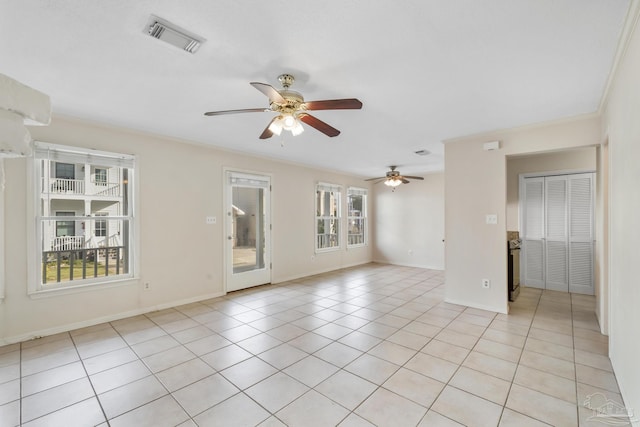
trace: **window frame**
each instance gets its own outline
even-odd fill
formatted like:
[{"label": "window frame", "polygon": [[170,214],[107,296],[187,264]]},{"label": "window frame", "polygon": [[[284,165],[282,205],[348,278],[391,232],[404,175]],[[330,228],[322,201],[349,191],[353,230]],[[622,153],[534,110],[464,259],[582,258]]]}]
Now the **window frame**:
[{"label": "window frame", "polygon": [[[314,200],[315,210],[314,233],[314,247],[315,253],[320,253],[336,251],[341,249],[342,245],[342,186],[337,184],[318,182],[315,186]],[[337,233],[329,233],[329,235],[336,235],[337,245],[326,247],[319,247],[319,237],[322,235],[318,233],[318,228],[319,221],[333,221],[338,227]],[[318,191],[329,191],[333,196],[336,206],[334,210],[337,215],[319,215],[321,214],[318,203]],[[326,235],[328,233],[321,233]]]},{"label": "window frame", "polygon": [[[346,230],[347,237],[346,241],[347,245],[347,249],[363,247],[368,245],[368,195],[368,189],[357,187],[348,187],[346,194],[347,223]],[[350,236],[349,231],[352,220],[362,220],[362,230],[360,234],[362,235],[362,243],[351,244],[349,237]],[[362,196],[362,208],[360,216],[351,215],[350,206],[350,197],[353,195],[358,196]]]},{"label": "window frame", "polygon": [[[82,291],[103,289],[111,287],[137,283],[139,267],[139,247],[137,233],[139,226],[136,214],[138,186],[136,178],[136,156],[127,154],[95,150],[82,147],[53,144],[34,140],[34,154],[27,163],[27,187],[33,194],[28,199],[28,211],[33,219],[33,227],[27,227],[28,248],[29,252],[28,269],[27,294],[32,298],[37,298]],[[127,170],[125,195],[127,199],[126,211],[120,216],[109,216],[110,220],[119,220],[128,227],[128,236],[125,240],[126,260],[122,267],[127,272],[108,276],[101,276],[62,282],[43,283],[43,222],[56,218],[53,216],[43,217],[43,178],[41,165],[43,161],[70,163],[85,163],[92,166],[115,167]],[[94,219],[81,216],[70,217],[76,221]]]},{"label": "window frame", "polygon": [[[96,212],[94,215],[95,220],[94,221],[94,237],[108,237],[108,220],[109,222],[108,216],[109,216],[108,212]],[[105,226],[99,228],[97,224],[102,224]],[[105,234],[98,234],[97,231],[99,230]]]},{"label": "window frame", "polygon": [[106,186],[108,185],[108,171],[106,168],[102,167],[94,167],[94,182],[93,182],[95,185]]}]

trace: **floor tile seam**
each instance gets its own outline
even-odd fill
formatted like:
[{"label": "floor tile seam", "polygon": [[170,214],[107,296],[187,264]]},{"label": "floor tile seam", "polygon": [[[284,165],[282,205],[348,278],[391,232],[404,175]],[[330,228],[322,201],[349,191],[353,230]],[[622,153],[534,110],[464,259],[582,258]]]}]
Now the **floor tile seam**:
[{"label": "floor tile seam", "polygon": [[84,361],[81,356],[76,344],[76,340],[71,336],[72,341],[83,370],[85,374],[90,386],[94,396],[99,406],[103,416],[106,421],[108,418],[105,409],[102,404],[99,398],[93,383],[89,375]]},{"label": "floor tile seam", "polygon": [[516,368],[513,373],[507,392],[507,396],[504,404],[501,411],[500,416],[498,420],[498,425],[502,420],[507,404],[513,388],[514,380],[521,362],[522,356],[524,353],[524,347],[526,346],[526,342],[533,326],[533,321],[540,306],[541,301],[543,292],[540,292],[537,296],[536,306],[533,315],[532,320],[529,325],[527,329],[527,333],[525,337],[525,341],[520,353],[518,360],[516,363]]},{"label": "floor tile seam", "polygon": [[[127,348],[134,354],[135,354],[139,361],[149,370],[150,374],[142,378],[137,379],[133,381],[115,388],[109,391],[112,391],[125,386],[141,380],[150,376],[153,376],[156,381],[163,387],[166,392],[163,396],[161,396],[156,399],[152,400],[153,401],[157,400],[167,395],[167,394],[171,395],[171,392],[167,388],[163,382],[157,377],[151,368],[135,351],[132,347],[132,345],[127,342],[119,331],[114,327],[114,329],[118,335],[125,343]],[[90,383],[95,396],[108,424],[109,419],[104,408],[99,394],[97,394],[95,388],[91,379],[86,370],[83,359],[82,361],[83,365],[84,370],[85,368],[85,373],[87,373],[87,377]],[[126,411],[126,413],[152,402],[147,402],[143,404],[131,409],[130,411]],[[188,414],[184,408],[180,405],[181,408]],[[119,413],[115,418],[118,416],[123,415]]]},{"label": "floor tile seam", "polygon": [[[576,349],[575,340],[575,334],[573,314],[574,314],[573,307],[572,302],[569,307],[571,316],[571,332],[573,348],[572,355],[572,362],[574,365],[574,377],[575,375],[574,384],[574,393],[576,405],[575,414],[579,424],[580,416],[580,405],[577,386],[578,382],[577,375],[578,377],[578,371],[576,362],[575,357],[575,347]],[[569,293],[570,303],[573,298],[571,293]]]},{"label": "floor tile seam", "polygon": [[[44,392],[63,385],[76,381],[85,377],[88,379],[89,379],[83,364],[83,369],[85,373],[84,377],[65,377],[64,382],[51,386],[23,396],[21,395],[21,398],[24,398],[35,395],[39,393]],[[21,393],[23,389],[22,381],[25,379],[35,375],[42,374],[50,370],[57,369],[62,367],[71,365],[75,363],[81,362],[81,359],[76,361],[72,362],[52,368],[33,374],[28,375],[26,376],[22,376],[19,378],[21,383]]]},{"label": "floor tile seam", "polygon": [[[108,426],[112,423],[109,422],[111,421],[132,412],[152,403],[169,396],[173,399],[175,403],[179,405],[186,415],[187,415],[188,419],[193,419],[186,410],[175,398],[171,393],[168,393],[151,400],[140,405],[118,414],[111,418],[106,418],[106,414],[105,417]],[[97,400],[99,401],[99,397]]]},{"label": "floor tile seam", "polygon": [[[49,416],[63,410],[71,407],[75,405],[92,399],[96,399],[101,409],[105,421],[107,421],[106,415],[104,412],[96,395],[94,395],[81,400],[77,401],[56,409],[50,412],[48,412],[37,417],[24,421],[21,415],[19,427],[23,425],[23,423],[29,423],[36,420]],[[22,407],[20,410],[22,411]]]}]

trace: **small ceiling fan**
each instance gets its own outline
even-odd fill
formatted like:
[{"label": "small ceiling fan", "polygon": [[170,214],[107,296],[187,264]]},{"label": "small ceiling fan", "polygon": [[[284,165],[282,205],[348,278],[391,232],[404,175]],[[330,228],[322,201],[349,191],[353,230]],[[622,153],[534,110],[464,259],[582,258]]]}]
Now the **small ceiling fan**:
[{"label": "small ceiling fan", "polygon": [[380,177],[367,179],[364,181],[375,181],[374,184],[376,184],[380,182],[384,182],[384,184],[394,189],[398,186],[402,184],[406,184],[410,183],[409,179],[420,180],[424,180],[424,177],[415,176],[401,175],[399,171],[396,170],[397,166],[389,166],[390,170],[387,172],[385,177]]},{"label": "small ceiling fan", "polygon": [[304,130],[300,121],[331,137],[339,135],[340,131],[315,117],[307,113],[307,111],[318,110],[361,109],[363,104],[358,100],[354,98],[330,100],[306,101],[300,93],[289,89],[295,80],[294,76],[289,74],[282,74],[278,78],[284,89],[278,90],[266,83],[252,82],[250,84],[269,98],[269,108],[256,108],[206,112],[204,116],[212,116],[250,112],[273,112],[278,113],[261,134],[259,139],[267,139],[275,134],[280,135],[283,129],[289,131],[295,136],[301,134]]}]

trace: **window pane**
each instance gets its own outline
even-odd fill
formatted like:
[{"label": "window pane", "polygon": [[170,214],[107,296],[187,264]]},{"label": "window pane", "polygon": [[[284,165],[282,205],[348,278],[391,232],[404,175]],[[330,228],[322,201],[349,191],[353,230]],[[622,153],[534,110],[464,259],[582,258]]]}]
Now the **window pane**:
[{"label": "window pane", "polygon": [[[63,150],[58,152],[36,150],[40,193],[39,231],[41,251],[41,285],[38,289],[76,284],[80,281],[101,278],[100,283],[131,274],[129,233],[132,225],[130,198],[132,169],[126,167],[110,166],[97,154],[83,158],[83,153]],[[50,161],[49,156],[65,161]]]},{"label": "window pane", "polygon": [[347,245],[350,246],[362,245],[366,244],[366,199],[367,197],[365,189],[350,189],[348,191],[347,201],[348,205],[348,240]]},{"label": "window pane", "polygon": [[338,186],[326,184],[319,184],[316,189],[316,249],[321,249],[336,248],[340,246],[339,230],[340,216],[340,192],[335,190]]}]

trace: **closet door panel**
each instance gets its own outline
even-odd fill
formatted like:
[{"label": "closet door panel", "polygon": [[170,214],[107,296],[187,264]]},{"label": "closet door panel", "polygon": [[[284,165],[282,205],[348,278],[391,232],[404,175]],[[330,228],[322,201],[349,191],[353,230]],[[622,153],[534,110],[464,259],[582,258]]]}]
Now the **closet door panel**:
[{"label": "closet door panel", "polygon": [[570,175],[568,179],[569,189],[569,263],[570,267],[569,282],[569,291],[594,295],[594,177],[593,173]]},{"label": "closet door panel", "polygon": [[546,271],[546,288],[554,290],[568,292],[568,246],[567,241],[568,235],[567,228],[567,181],[566,176],[552,176],[545,178],[545,197],[546,231],[545,235]]},{"label": "closet door panel", "polygon": [[524,201],[523,220],[524,224],[522,237],[523,243],[523,258],[522,275],[521,279],[523,284],[531,287],[544,288],[545,278],[544,272],[545,268],[544,255],[544,235],[545,231],[544,222],[545,218],[544,211],[544,178],[528,178],[524,180]]}]

